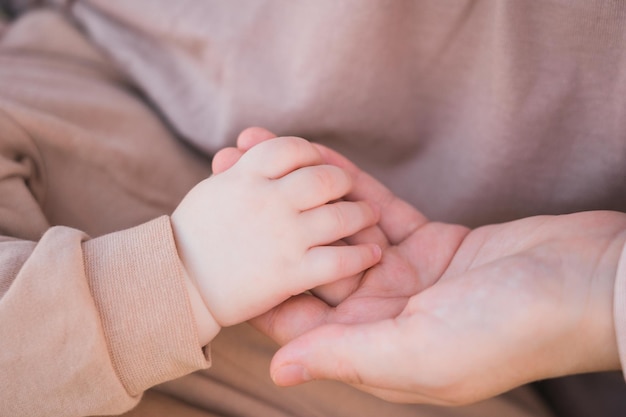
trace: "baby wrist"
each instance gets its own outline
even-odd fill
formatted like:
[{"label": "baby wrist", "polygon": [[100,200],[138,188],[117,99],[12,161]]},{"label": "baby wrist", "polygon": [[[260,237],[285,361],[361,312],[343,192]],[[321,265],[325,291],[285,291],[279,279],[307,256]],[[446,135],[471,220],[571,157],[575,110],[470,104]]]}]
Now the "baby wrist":
[{"label": "baby wrist", "polygon": [[184,271],[185,281],[186,286],[191,309],[197,328],[198,339],[200,343],[200,346],[205,346],[217,335],[221,328],[221,327],[217,321],[213,316],[203,300],[201,295],[197,288],[195,283],[186,271]]}]

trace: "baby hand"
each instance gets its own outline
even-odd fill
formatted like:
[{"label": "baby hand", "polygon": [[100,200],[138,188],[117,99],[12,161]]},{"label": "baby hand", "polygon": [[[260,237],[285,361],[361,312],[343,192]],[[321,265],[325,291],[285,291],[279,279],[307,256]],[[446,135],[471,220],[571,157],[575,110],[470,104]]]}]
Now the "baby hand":
[{"label": "baby hand", "polygon": [[349,192],[352,186],[351,177],[341,168],[324,164],[318,149],[304,139],[284,137],[263,142],[246,153],[231,168],[200,183],[185,197],[172,216],[172,225],[180,256],[187,273],[195,283],[214,320],[221,326],[236,324],[261,314],[295,294],[355,274],[372,266],[380,259],[380,248],[374,244],[362,244],[351,246],[331,246],[334,242],[377,223],[377,215],[366,202],[335,201]]}]

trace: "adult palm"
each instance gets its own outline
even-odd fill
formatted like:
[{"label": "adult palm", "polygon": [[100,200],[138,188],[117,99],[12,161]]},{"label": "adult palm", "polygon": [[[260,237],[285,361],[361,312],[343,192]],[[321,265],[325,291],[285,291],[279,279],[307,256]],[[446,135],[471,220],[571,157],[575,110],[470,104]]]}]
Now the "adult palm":
[{"label": "adult palm", "polygon": [[[469,230],[461,226],[430,222],[415,209],[396,197],[382,185],[334,152],[321,147],[327,161],[352,171],[355,191],[347,198],[367,201],[380,210],[380,224],[353,237],[354,242],[375,241],[383,248],[383,259],[361,277],[354,277],[337,285],[294,297],[254,321],[257,327],[284,345],[272,360],[272,377],[279,385],[291,385],[314,379],[341,380],[387,400],[444,404],[464,404],[487,398],[524,383],[546,377],[619,367],[613,320],[613,292],[617,266],[626,237],[626,214],[614,212],[590,212],[559,216],[540,216]],[[264,135],[240,136],[240,151],[244,150]]]},{"label": "adult palm", "polygon": [[[268,315],[261,326],[283,343],[298,332],[297,325],[308,320],[306,328],[318,327],[292,340],[275,355],[272,366],[273,379],[283,386],[317,378],[342,380],[391,401],[460,404],[478,401],[530,381],[560,375],[619,368],[619,363],[613,326],[612,302],[614,282],[619,255],[624,245],[626,221],[620,213],[594,212],[558,217],[536,217],[502,225],[485,227],[469,233],[454,255],[450,264],[440,276],[433,274],[413,285],[414,294],[410,294],[411,271],[403,266],[416,263],[406,258],[423,257],[420,253],[408,254],[404,261],[397,260],[372,268],[364,278],[364,285],[336,307],[319,308],[317,312],[296,298]],[[376,288],[390,289],[389,297],[371,297]],[[387,281],[391,279],[398,291],[394,294],[391,287],[373,281]],[[409,300],[396,315],[403,297]],[[419,229],[408,239],[415,239]],[[404,265],[396,269],[391,263]]]}]

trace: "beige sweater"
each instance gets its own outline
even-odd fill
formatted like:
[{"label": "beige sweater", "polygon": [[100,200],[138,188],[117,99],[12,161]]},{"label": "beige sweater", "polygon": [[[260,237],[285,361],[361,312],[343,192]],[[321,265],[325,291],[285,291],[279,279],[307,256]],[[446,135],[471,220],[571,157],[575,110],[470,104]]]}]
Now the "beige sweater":
[{"label": "beige sweater", "polygon": [[[626,5],[619,1],[540,2],[492,1],[421,1],[325,0],[316,2],[246,1],[236,3],[192,0],[77,1],[62,5],[89,37],[83,37],[57,14],[32,12],[10,28],[0,38],[0,174],[0,306],[0,416],[118,414],[135,404],[145,389],[209,365],[197,341],[167,216],[187,190],[209,173],[208,162],[176,140],[157,115],[179,136],[207,155],[232,142],[240,129],[253,124],[323,142],[341,151],[434,219],[459,222],[472,226],[541,213],[559,213],[592,209],[626,210]],[[213,344],[213,369],[159,387],[164,392],[211,415],[549,415],[534,395],[525,389],[475,406],[451,410],[387,404],[338,384],[321,383],[281,391],[273,387],[264,373],[274,345],[243,327],[226,330]],[[626,265],[622,265],[617,279],[616,327],[622,348],[626,347]],[[177,402],[177,415],[196,415]],[[145,105],[138,92],[146,94],[156,111]]]},{"label": "beige sweater", "polygon": [[[124,80],[73,30],[55,16],[34,15],[13,26],[0,41],[0,232],[0,331],[0,416],[61,416],[119,413],[133,406],[141,393],[150,386],[208,365],[198,342],[167,217],[159,217],[170,212],[187,190],[209,174],[208,163],[178,143],[134,93],[124,87]],[[92,240],[86,235],[97,236],[121,230]]]}]

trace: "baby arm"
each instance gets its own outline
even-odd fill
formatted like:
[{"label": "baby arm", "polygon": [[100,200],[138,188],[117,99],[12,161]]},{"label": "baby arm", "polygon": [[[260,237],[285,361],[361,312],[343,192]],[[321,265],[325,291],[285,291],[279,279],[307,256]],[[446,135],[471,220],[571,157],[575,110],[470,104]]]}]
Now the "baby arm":
[{"label": "baby arm", "polygon": [[[208,311],[199,314],[196,301],[196,317],[204,324],[201,337],[208,342],[222,327],[242,322],[263,313],[293,295],[359,272],[375,264],[380,258],[380,248],[374,244],[362,244],[351,246],[331,246],[333,242],[355,233],[376,223],[377,215],[366,202],[335,201],[350,191],[352,184],[350,177],[342,168],[323,164],[319,151],[307,141],[299,138],[277,138],[263,143],[250,150],[231,168],[200,183],[186,196],[172,216],[172,225],[180,257],[190,281],[197,290]],[[192,305],[196,295],[191,291]]]}]

